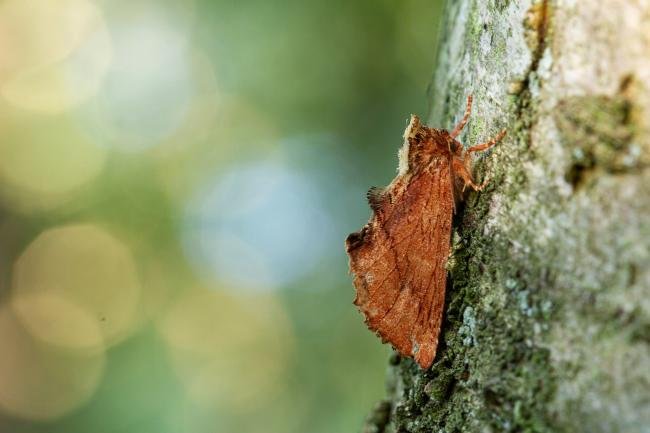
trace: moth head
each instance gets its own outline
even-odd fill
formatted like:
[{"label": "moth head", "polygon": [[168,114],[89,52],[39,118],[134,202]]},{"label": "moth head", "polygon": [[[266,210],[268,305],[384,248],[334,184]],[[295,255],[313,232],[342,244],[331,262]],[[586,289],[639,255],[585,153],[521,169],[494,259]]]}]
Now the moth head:
[{"label": "moth head", "polygon": [[447,145],[447,147],[452,154],[456,154],[458,155],[462,152],[463,146],[461,143],[451,136],[449,132],[445,130],[440,130],[444,139],[444,141]]},{"label": "moth head", "polygon": [[428,133],[427,138],[429,141],[429,145],[425,148],[427,153],[431,155],[439,155],[448,156],[449,153],[459,155],[462,153],[463,145],[453,137],[451,135],[447,130],[443,129],[427,128]]},{"label": "moth head", "polygon": [[398,153],[399,159],[398,174],[403,175],[414,170],[416,171],[428,163],[434,158],[442,156],[449,156],[449,153],[459,153],[462,149],[462,145],[452,138],[448,131],[441,129],[430,128],[423,124],[417,115],[412,115],[404,133],[404,141],[402,146]]}]

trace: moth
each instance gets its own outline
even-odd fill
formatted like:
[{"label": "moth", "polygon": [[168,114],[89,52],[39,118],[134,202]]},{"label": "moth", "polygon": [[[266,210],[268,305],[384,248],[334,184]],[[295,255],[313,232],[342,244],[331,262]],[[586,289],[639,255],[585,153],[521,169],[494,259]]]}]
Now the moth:
[{"label": "moth", "polygon": [[384,343],[388,342],[403,356],[413,358],[421,368],[428,369],[432,364],[436,354],[445,298],[446,277],[455,200],[461,187],[463,192],[468,186],[477,191],[482,190],[488,181],[476,185],[471,174],[471,153],[488,150],[506,135],[505,129],[489,141],[465,149],[456,139],[469,119],[472,103],[470,94],[463,118],[452,131],[427,127],[413,114],[404,133],[404,142],[398,154],[399,158],[398,174],[387,188],[370,188],[367,197],[373,213],[369,221],[360,231],[348,235],[345,244],[356,293],[354,303],[364,316],[366,325],[379,336]]}]

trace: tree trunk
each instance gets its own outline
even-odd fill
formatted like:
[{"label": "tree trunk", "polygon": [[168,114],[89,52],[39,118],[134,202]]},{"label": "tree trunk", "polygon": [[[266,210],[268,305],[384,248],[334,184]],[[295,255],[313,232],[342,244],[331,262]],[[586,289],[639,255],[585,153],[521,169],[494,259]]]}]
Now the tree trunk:
[{"label": "tree trunk", "polygon": [[460,140],[467,145],[484,141],[506,126],[509,132],[504,141],[475,163],[477,179],[489,176],[490,184],[482,193],[470,193],[455,215],[444,322],[438,354],[430,371],[423,371],[411,360],[393,356],[390,362],[387,400],[380,403],[364,425],[364,432],[650,432],[650,169],[650,0],[560,1],[450,0],[445,13],[435,78],[430,89],[430,126],[450,129],[463,113],[466,95],[474,95],[473,115]]}]

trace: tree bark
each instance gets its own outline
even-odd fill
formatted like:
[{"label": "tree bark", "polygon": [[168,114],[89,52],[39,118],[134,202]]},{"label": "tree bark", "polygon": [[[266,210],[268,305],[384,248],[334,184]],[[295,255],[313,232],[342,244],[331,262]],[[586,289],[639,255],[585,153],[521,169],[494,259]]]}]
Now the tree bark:
[{"label": "tree bark", "polygon": [[444,17],[435,77],[430,88],[429,126],[450,129],[463,113],[467,94],[474,94],[474,110],[460,141],[467,145],[483,142],[505,126],[509,131],[504,141],[475,163],[478,180],[488,176],[491,182],[484,192],[470,193],[455,215],[444,322],[438,354],[430,371],[423,371],[411,360],[393,356],[390,361],[387,399],[380,403],[364,425],[364,432],[650,432],[650,169],[650,0],[555,1],[449,0]]}]

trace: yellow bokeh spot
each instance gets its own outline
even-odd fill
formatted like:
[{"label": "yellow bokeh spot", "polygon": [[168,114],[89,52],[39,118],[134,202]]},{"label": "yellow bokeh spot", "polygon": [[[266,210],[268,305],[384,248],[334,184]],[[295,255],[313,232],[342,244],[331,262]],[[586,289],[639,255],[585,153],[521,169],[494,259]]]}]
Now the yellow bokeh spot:
[{"label": "yellow bokeh spot", "polygon": [[[98,321],[102,333],[107,343],[112,344],[121,340],[132,333],[136,324],[140,289],[140,285],[133,257],[125,245],[109,233],[97,226],[81,224],[51,229],[43,233],[31,243],[15,264],[13,283],[14,296],[18,297],[33,294],[53,294],[77,305],[90,314]],[[69,336],[71,340],[82,336]],[[56,335],[60,340],[62,335]]]},{"label": "yellow bokeh spot", "polygon": [[286,379],[287,360],[291,358],[293,338],[286,312],[273,296],[236,297],[227,293],[200,290],[188,293],[173,306],[159,324],[159,329],[168,346],[171,359],[191,399],[202,407],[217,408],[234,411],[249,410],[260,404],[270,402],[282,392],[282,384]]},{"label": "yellow bokeh spot", "polygon": [[104,339],[97,319],[93,314],[63,297],[53,293],[44,293],[15,297],[11,303],[12,310],[23,325],[33,336],[49,344],[65,348],[82,349],[90,351],[104,349]]},{"label": "yellow bokeh spot", "polygon": [[107,157],[107,150],[90,141],[69,119],[64,116],[41,118],[15,116],[0,122],[3,137],[0,141],[0,194],[13,208],[31,212],[36,209],[46,209],[63,203],[99,174],[103,168]]},{"label": "yellow bokeh spot", "polygon": [[104,369],[106,354],[102,351],[71,350],[48,345],[31,336],[17,319],[9,307],[3,305],[0,309],[0,409],[13,415],[32,420],[48,420],[57,418],[69,413],[90,399],[99,385]]},{"label": "yellow bokeh spot", "polygon": [[96,93],[111,62],[111,48],[110,37],[100,10],[88,0],[8,0],[0,4],[0,49],[4,56],[0,64],[0,94],[13,105],[30,110],[48,112],[59,112],[80,104]]}]

